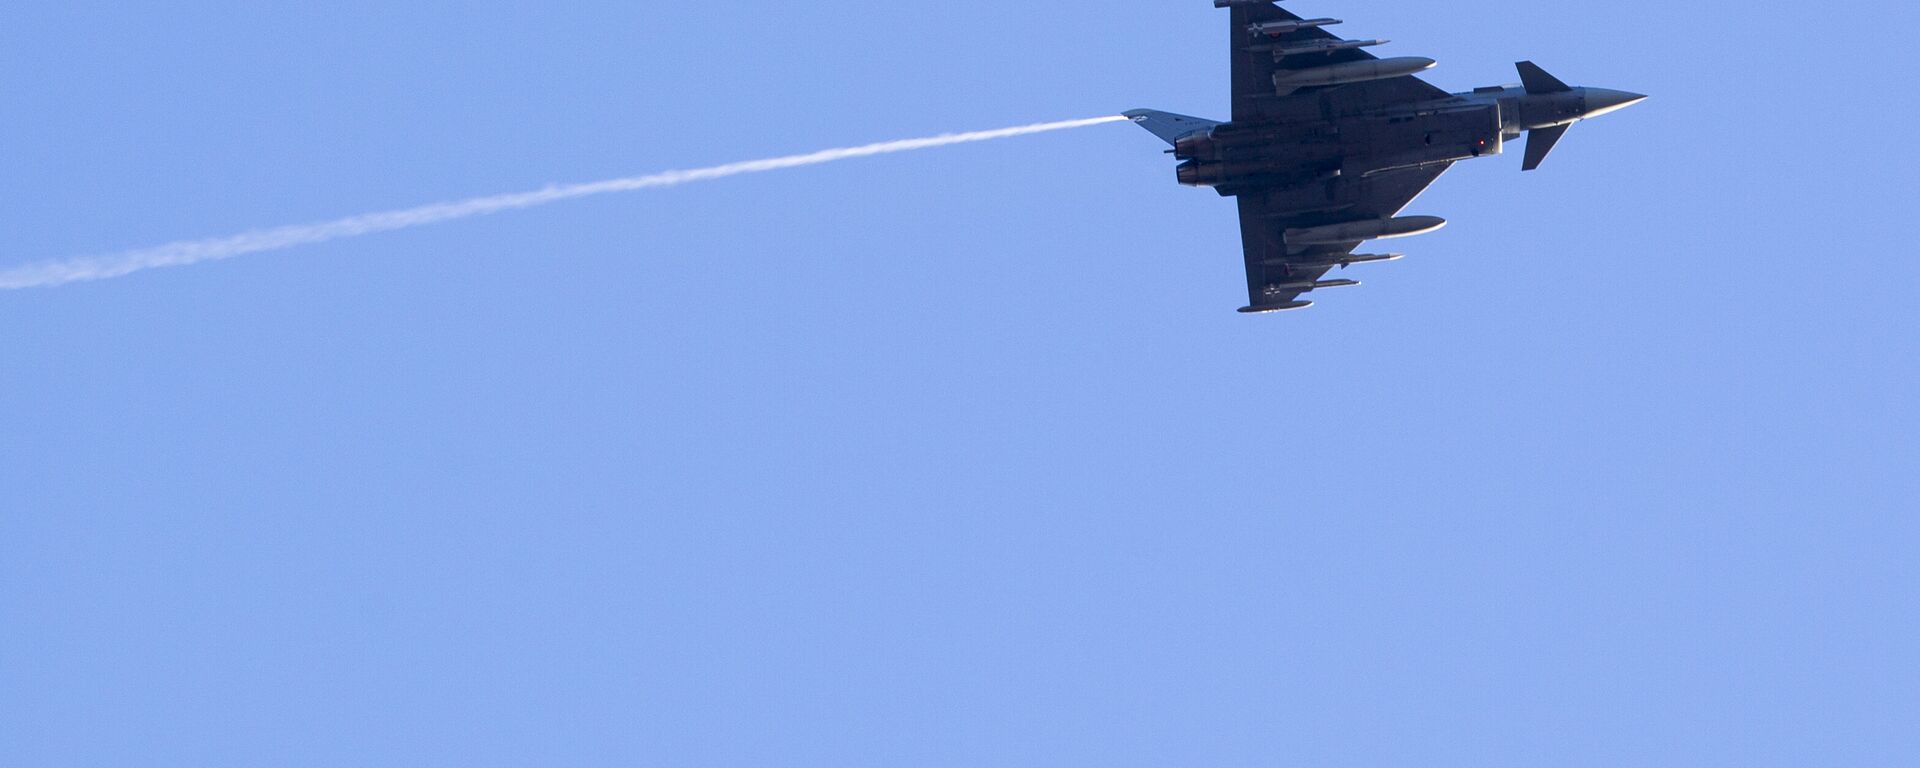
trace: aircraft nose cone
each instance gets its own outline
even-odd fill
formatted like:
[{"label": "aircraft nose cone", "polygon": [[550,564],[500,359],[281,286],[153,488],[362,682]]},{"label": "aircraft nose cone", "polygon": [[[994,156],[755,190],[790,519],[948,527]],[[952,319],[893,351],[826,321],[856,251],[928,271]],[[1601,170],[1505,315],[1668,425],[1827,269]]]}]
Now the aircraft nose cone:
[{"label": "aircraft nose cone", "polygon": [[1623,91],[1595,88],[1588,88],[1586,95],[1587,108],[1584,117],[1591,118],[1611,113],[1637,104],[1647,99],[1646,95]]}]

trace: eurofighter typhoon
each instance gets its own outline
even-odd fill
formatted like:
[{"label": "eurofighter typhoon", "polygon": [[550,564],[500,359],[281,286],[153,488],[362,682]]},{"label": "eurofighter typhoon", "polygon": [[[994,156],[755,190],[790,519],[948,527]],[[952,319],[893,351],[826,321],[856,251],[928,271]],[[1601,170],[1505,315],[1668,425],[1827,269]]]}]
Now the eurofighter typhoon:
[{"label": "eurofighter typhoon", "polygon": [[1238,201],[1250,299],[1242,313],[1271,313],[1310,307],[1301,296],[1321,289],[1359,285],[1356,281],[1323,279],[1332,268],[1399,259],[1400,254],[1355,253],[1367,241],[1425,234],[1445,225],[1441,218],[1399,214],[1455,162],[1502,153],[1506,142],[1527,135],[1523,170],[1536,170],[1573,124],[1639,103],[1647,97],[1623,91],[1570,86],[1530,62],[1518,63],[1522,85],[1486,87],[1452,95],[1414,76],[1436,65],[1433,59],[1414,57],[1379,58],[1366,51],[1386,41],[1341,38],[1325,30],[1340,20],[1298,17],[1267,0],[1213,0],[1231,13],[1232,121],[1220,122],[1150,110],[1131,111],[1126,116],[1172,145],[1181,184],[1211,188]]}]

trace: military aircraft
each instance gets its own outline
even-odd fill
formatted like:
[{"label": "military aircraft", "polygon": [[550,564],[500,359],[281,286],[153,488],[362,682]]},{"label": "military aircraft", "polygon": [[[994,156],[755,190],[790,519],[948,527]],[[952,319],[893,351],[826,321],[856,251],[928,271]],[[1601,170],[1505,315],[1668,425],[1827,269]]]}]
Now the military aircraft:
[{"label": "military aircraft", "polygon": [[1366,51],[1387,41],[1343,39],[1325,30],[1341,20],[1297,16],[1267,0],[1214,0],[1214,5],[1231,11],[1232,121],[1221,122],[1151,110],[1135,110],[1125,115],[1172,145],[1181,184],[1211,188],[1238,201],[1251,303],[1240,311],[1256,315],[1312,307],[1302,296],[1319,289],[1359,285],[1356,281],[1323,279],[1332,268],[1400,259],[1400,254],[1354,253],[1366,241],[1425,234],[1445,225],[1439,217],[1398,215],[1455,162],[1502,153],[1506,141],[1528,134],[1523,170],[1536,170],[1573,124],[1636,104],[1648,97],[1623,91],[1570,86],[1530,62],[1518,63],[1521,85],[1485,87],[1453,95],[1414,76],[1436,65],[1433,59],[1417,57],[1378,58]]}]

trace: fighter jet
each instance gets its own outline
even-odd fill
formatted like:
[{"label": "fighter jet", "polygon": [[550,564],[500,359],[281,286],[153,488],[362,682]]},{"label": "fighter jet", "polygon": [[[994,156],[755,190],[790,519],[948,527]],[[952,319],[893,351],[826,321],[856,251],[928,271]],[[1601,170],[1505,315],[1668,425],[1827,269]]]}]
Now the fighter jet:
[{"label": "fighter jet", "polygon": [[1397,253],[1355,253],[1367,241],[1425,234],[1445,225],[1441,218],[1399,214],[1457,161],[1502,154],[1505,143],[1527,133],[1523,170],[1536,170],[1573,124],[1636,104],[1648,97],[1624,91],[1570,86],[1529,61],[1517,64],[1522,83],[1451,94],[1414,76],[1436,65],[1432,58],[1379,58],[1366,51],[1387,41],[1342,39],[1326,30],[1341,20],[1297,16],[1267,0],[1213,0],[1231,13],[1232,121],[1222,122],[1151,110],[1135,110],[1125,115],[1173,146],[1180,184],[1209,188],[1238,200],[1250,300],[1242,313],[1263,314],[1312,307],[1302,296],[1317,290],[1358,285],[1355,280],[1323,279],[1333,268],[1401,258]]}]

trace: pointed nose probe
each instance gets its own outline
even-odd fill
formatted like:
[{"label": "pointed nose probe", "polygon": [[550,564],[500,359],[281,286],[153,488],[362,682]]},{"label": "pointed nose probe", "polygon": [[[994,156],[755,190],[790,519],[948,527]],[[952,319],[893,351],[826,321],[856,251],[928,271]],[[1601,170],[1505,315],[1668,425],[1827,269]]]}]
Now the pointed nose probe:
[{"label": "pointed nose probe", "polygon": [[1586,94],[1586,110],[1584,117],[1589,119],[1611,113],[1637,104],[1647,99],[1646,95],[1617,90],[1590,88]]}]

